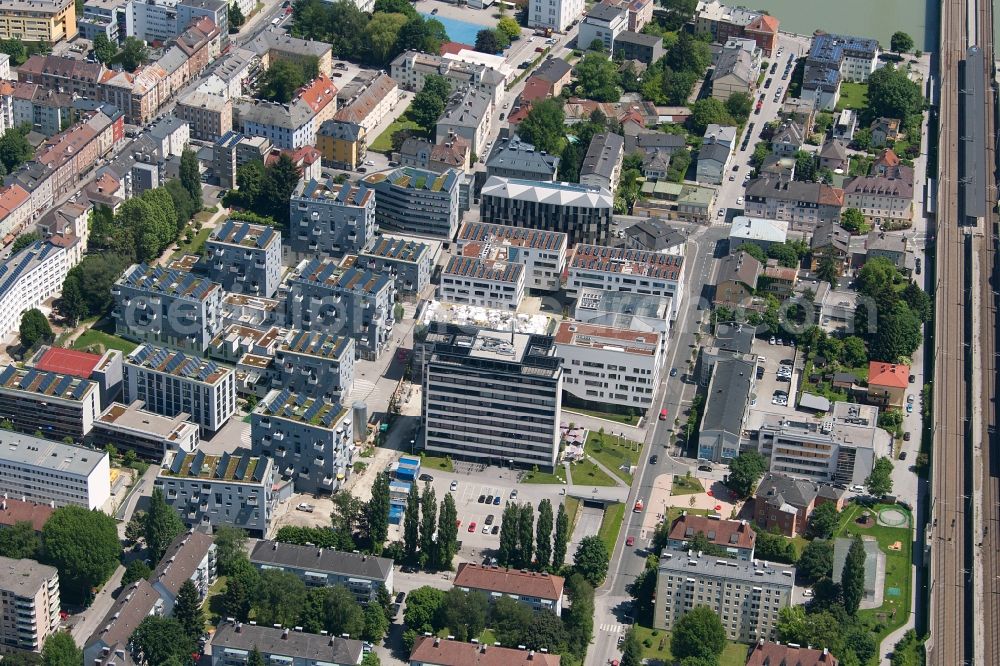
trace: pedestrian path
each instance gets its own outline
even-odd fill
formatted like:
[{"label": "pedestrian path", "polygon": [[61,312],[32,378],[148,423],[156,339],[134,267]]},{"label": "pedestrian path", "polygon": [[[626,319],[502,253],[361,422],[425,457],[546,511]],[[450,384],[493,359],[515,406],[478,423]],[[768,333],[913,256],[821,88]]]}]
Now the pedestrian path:
[{"label": "pedestrian path", "polygon": [[587,460],[591,462],[604,472],[613,480],[614,480],[617,486],[622,486],[627,487],[627,485],[619,478],[615,472],[591,456],[587,456]]}]

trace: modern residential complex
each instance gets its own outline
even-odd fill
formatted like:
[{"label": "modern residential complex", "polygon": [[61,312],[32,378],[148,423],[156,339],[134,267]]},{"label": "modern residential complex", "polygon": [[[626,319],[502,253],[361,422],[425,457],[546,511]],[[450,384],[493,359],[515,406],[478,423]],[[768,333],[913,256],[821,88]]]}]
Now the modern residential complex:
[{"label": "modern residential complex", "polygon": [[393,591],[393,560],[377,556],[283,543],[275,541],[262,540],[254,545],[250,555],[250,562],[262,570],[275,569],[291,573],[299,577],[310,587],[321,587],[339,585],[347,587],[359,602],[366,604],[377,600],[379,592],[383,586],[391,595]]},{"label": "modern residential complex", "polygon": [[288,389],[295,393],[307,394],[315,398],[338,403],[353,388],[355,373],[355,342],[353,338],[341,336],[333,336],[318,332],[294,331],[277,345],[273,353],[275,362],[275,377],[271,383],[274,388]]},{"label": "modern residential complex", "polygon": [[575,297],[585,288],[600,289],[608,291],[620,291],[671,298],[673,310],[671,318],[675,318],[680,309],[685,287],[683,255],[678,253],[662,253],[582,244],[577,246],[568,264],[568,276],[565,284],[567,295]]},{"label": "modern residential complex", "polygon": [[492,464],[553,469],[558,451],[562,380],[561,360],[555,355],[555,340],[548,336],[488,331],[435,323],[430,326],[424,343],[427,347],[423,381],[423,433],[425,449],[435,455],[449,455],[456,459]]},{"label": "modern residential complex", "polygon": [[745,642],[771,638],[775,632],[779,610],[790,605],[795,579],[795,567],[756,561],[744,561],[666,549],[661,555],[658,568],[653,625],[667,631],[686,613],[696,607],[706,606],[718,615],[729,639]]},{"label": "modern residential complex", "polygon": [[79,443],[90,430],[101,412],[98,386],[94,383],[71,375],[32,369],[21,369],[9,364],[0,371],[0,418],[9,421],[15,430],[30,433],[41,431],[51,438],[60,439],[68,436]]},{"label": "modern residential complex", "polygon": [[94,423],[89,439],[101,450],[110,443],[120,452],[132,451],[143,459],[159,462],[168,451],[193,452],[200,440],[198,426],[190,421],[188,414],[181,412],[172,417],[163,416],[143,408],[143,402],[135,401],[130,404],[112,403]]},{"label": "modern residential complex", "polygon": [[460,218],[459,209],[459,191],[460,177],[458,171],[450,170],[440,174],[411,167],[403,167],[388,173],[378,173],[367,176],[362,182],[366,186],[374,190],[378,202],[375,214],[375,219],[379,228],[452,239],[457,230]]},{"label": "modern residential complex", "polygon": [[33,652],[40,652],[47,638],[58,630],[61,624],[59,578],[55,567],[42,564],[32,559],[14,559],[7,557],[0,557],[0,642],[4,647]]},{"label": "modern residential complex", "polygon": [[432,246],[428,243],[412,239],[382,234],[358,254],[357,266],[372,272],[387,273],[395,278],[397,291],[406,294],[422,294],[429,284],[436,258]]},{"label": "modern residential complex", "polygon": [[0,488],[11,495],[34,501],[53,504],[58,507],[73,505],[91,509],[103,509],[110,496],[110,465],[108,453],[3,430],[0,434]]},{"label": "modern residential complex", "polygon": [[493,176],[487,179],[482,189],[480,210],[482,222],[566,233],[570,244],[583,243],[604,243],[609,238],[613,205],[613,197],[609,190],[570,183],[545,183]]},{"label": "modern residential complex", "polygon": [[338,258],[348,254],[356,254],[370,243],[376,230],[376,195],[374,190],[355,186],[349,183],[337,184],[332,179],[324,183],[313,180],[301,181],[291,196],[288,246],[299,257],[323,257]]},{"label": "modern residential complex", "polygon": [[495,309],[517,310],[524,296],[525,279],[524,268],[521,264],[508,261],[505,249],[501,246],[491,255],[473,257],[463,256],[451,257],[441,273],[441,280],[438,290],[438,298],[442,300]]},{"label": "modern residential complex", "polygon": [[263,538],[267,531],[277,498],[274,488],[274,462],[268,457],[253,457],[247,452],[217,456],[198,451],[194,453],[168,452],[153,484],[162,491],[165,501],[175,509],[183,522],[189,527],[198,528],[228,525],[246,530],[251,537]]},{"label": "modern residential complex", "polygon": [[150,411],[163,416],[172,417],[184,412],[205,431],[214,432],[220,429],[235,412],[235,374],[232,370],[205,359],[162,348],[144,344],[135,349],[124,361],[124,398],[127,404],[140,399]]},{"label": "modern residential complex", "polygon": [[460,254],[465,257],[496,258],[499,252],[503,252],[506,261],[521,264],[525,270],[524,287],[541,291],[559,291],[561,278],[566,265],[567,237],[565,233],[478,222],[467,222],[462,225],[456,240]]},{"label": "modern residential complex", "polygon": [[272,227],[229,219],[212,230],[205,244],[205,253],[202,264],[211,279],[220,284],[226,291],[268,297],[274,296],[282,275],[281,254],[281,233]]}]

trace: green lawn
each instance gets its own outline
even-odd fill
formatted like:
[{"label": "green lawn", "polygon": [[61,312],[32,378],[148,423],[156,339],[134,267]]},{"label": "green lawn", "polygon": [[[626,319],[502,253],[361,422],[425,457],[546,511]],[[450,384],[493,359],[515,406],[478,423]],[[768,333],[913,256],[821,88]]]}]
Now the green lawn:
[{"label": "green lawn", "polygon": [[605,509],[598,535],[604,543],[610,556],[613,551],[615,544],[618,538],[624,517],[625,505],[620,503],[616,503],[609,506]]},{"label": "green lawn", "polygon": [[562,412],[571,415],[567,418],[571,418],[573,413],[604,419],[627,425],[637,425],[639,421],[640,417],[610,412],[604,412],[573,407],[574,408],[563,408]]},{"label": "green lawn", "polygon": [[626,466],[630,468],[637,465],[642,446],[640,443],[607,434],[602,435],[591,431],[588,436],[585,448],[587,453],[610,470],[614,471],[617,476],[627,483],[631,485],[633,477],[631,473],[621,468]]},{"label": "green lawn", "polygon": [[183,239],[179,240],[177,249],[172,256],[174,258],[179,258],[185,255],[192,254],[200,254],[213,228],[205,226],[193,236],[190,243]]},{"label": "green lawn", "polygon": [[421,470],[432,469],[450,472],[454,471],[451,458],[447,458],[424,455],[421,458]]},{"label": "green lawn", "polygon": [[682,513],[686,511],[690,515],[696,515],[705,516],[715,512],[706,509],[702,509],[680,506],[675,506],[671,507],[668,507],[666,521],[671,524],[680,517]]},{"label": "green lawn", "polygon": [[210,629],[214,629],[218,624],[222,618],[222,599],[221,594],[224,592],[227,580],[225,576],[219,576],[216,581],[209,589],[203,604],[205,611],[206,626]]},{"label": "green lawn", "polygon": [[616,481],[607,474],[590,459],[572,463],[570,467],[571,473],[571,483],[580,485],[601,486],[605,487],[617,485]]},{"label": "green lawn", "polygon": [[704,492],[704,488],[699,480],[694,477],[688,477],[675,474],[671,490],[671,495],[675,496],[684,495],[695,494]]},{"label": "green lawn", "polygon": [[575,520],[581,504],[580,500],[574,497],[566,496],[563,500],[570,530],[570,534],[575,526]]},{"label": "green lawn", "polygon": [[[663,664],[673,664],[673,657],[670,651],[670,631],[652,629],[637,624],[632,626],[643,647],[643,659],[649,659],[658,661]],[[744,644],[727,641],[726,645],[722,654],[719,658],[719,666],[745,666],[748,647]]]},{"label": "green lawn", "polygon": [[395,132],[404,129],[411,129],[419,131],[423,129],[416,122],[409,120],[405,113],[404,113],[370,144],[368,149],[372,151],[388,154],[392,151],[392,137]]},{"label": "green lawn", "polygon": [[868,107],[868,85],[863,83],[844,82],[841,85],[841,91],[840,98],[836,106],[836,110],[851,109],[862,110]]},{"label": "green lawn", "polygon": [[[912,560],[912,531],[908,528],[893,528],[876,525],[869,528],[860,527],[854,520],[867,508],[856,504],[851,504],[844,510],[837,536],[851,536],[855,534],[875,537],[886,558],[885,592],[883,605],[877,609],[859,611],[858,616],[871,630],[879,643],[895,629],[904,624],[910,613],[912,576],[911,564]],[[902,548],[896,552],[888,547],[898,541]],[[882,508],[889,506],[879,504],[870,510],[876,513]],[[893,588],[900,590],[898,595],[890,595],[889,590]],[[908,514],[905,510],[895,507]]]},{"label": "green lawn", "polygon": [[122,338],[110,334],[95,328],[91,328],[80,335],[73,344],[73,349],[82,350],[87,350],[89,347],[98,345],[105,350],[110,349],[116,349],[127,355],[131,353],[138,345]]},{"label": "green lawn", "polygon": [[532,471],[525,474],[520,480],[522,483],[539,484],[565,484],[566,480],[563,478],[564,468],[558,466],[557,473],[551,473],[539,471]]}]

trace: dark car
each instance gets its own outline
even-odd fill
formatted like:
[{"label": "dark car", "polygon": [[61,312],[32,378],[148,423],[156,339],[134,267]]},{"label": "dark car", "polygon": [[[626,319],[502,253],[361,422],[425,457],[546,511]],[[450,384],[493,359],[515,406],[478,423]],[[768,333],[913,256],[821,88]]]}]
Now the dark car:
[{"label": "dark car", "polygon": [[671,368],[670,373],[669,372],[670,377],[675,377],[678,373],[678,372],[677,368]]},{"label": "dark car", "polygon": [[500,531],[500,526],[495,524],[492,528],[490,533],[493,535],[497,535]]},{"label": "dark car", "polygon": [[902,451],[899,456],[900,461],[901,460],[905,460],[907,456],[907,453],[904,451]]},{"label": "dark car", "polygon": [[713,471],[713,468],[709,465],[699,465],[697,469],[700,471],[711,472]]},{"label": "dark car", "polygon": [[432,475],[425,473],[419,475],[418,480],[428,482],[432,482],[434,479]]},{"label": "dark car", "polygon": [[908,431],[904,433],[903,438],[904,441],[910,441],[911,437],[911,433]]},{"label": "dark car", "polygon": [[488,504],[492,504],[494,497],[493,495],[490,495],[486,498],[485,503]]},{"label": "dark car", "polygon": [[494,497],[493,501],[493,505],[500,505],[501,503],[501,498],[498,494],[498,496]]},{"label": "dark car", "polygon": [[478,503],[482,504],[483,503],[484,503],[486,499],[486,495],[485,494],[481,494],[478,498]]},{"label": "dark car", "polygon": [[773,63],[770,69],[770,74],[775,74],[778,66],[778,62],[774,62],[776,63]]},{"label": "dark car", "polygon": [[649,460],[650,464],[654,465],[658,463],[658,456],[656,455],[652,455]]},{"label": "dark car", "polygon": [[363,166],[359,167],[355,170],[359,173],[365,173],[367,172],[367,168]]},{"label": "dark car", "polygon": [[400,603],[404,600],[405,596],[405,592],[399,592],[396,597],[395,602],[396,603]]},{"label": "dark car", "polygon": [[766,79],[764,86],[765,89],[767,89],[771,86],[772,80],[770,77]]},{"label": "dark car", "polygon": [[489,514],[486,518],[484,522],[485,525],[492,525],[495,519],[495,515],[493,514]]}]

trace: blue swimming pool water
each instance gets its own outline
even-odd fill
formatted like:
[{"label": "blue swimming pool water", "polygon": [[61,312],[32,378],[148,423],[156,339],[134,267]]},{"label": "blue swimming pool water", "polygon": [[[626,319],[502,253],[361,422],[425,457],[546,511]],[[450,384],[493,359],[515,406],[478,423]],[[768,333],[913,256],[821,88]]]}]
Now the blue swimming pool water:
[{"label": "blue swimming pool water", "polygon": [[422,16],[429,19],[435,19],[441,22],[444,26],[451,41],[459,42],[465,44],[474,45],[477,33],[487,27],[479,24],[448,18],[428,13],[424,13]]}]

